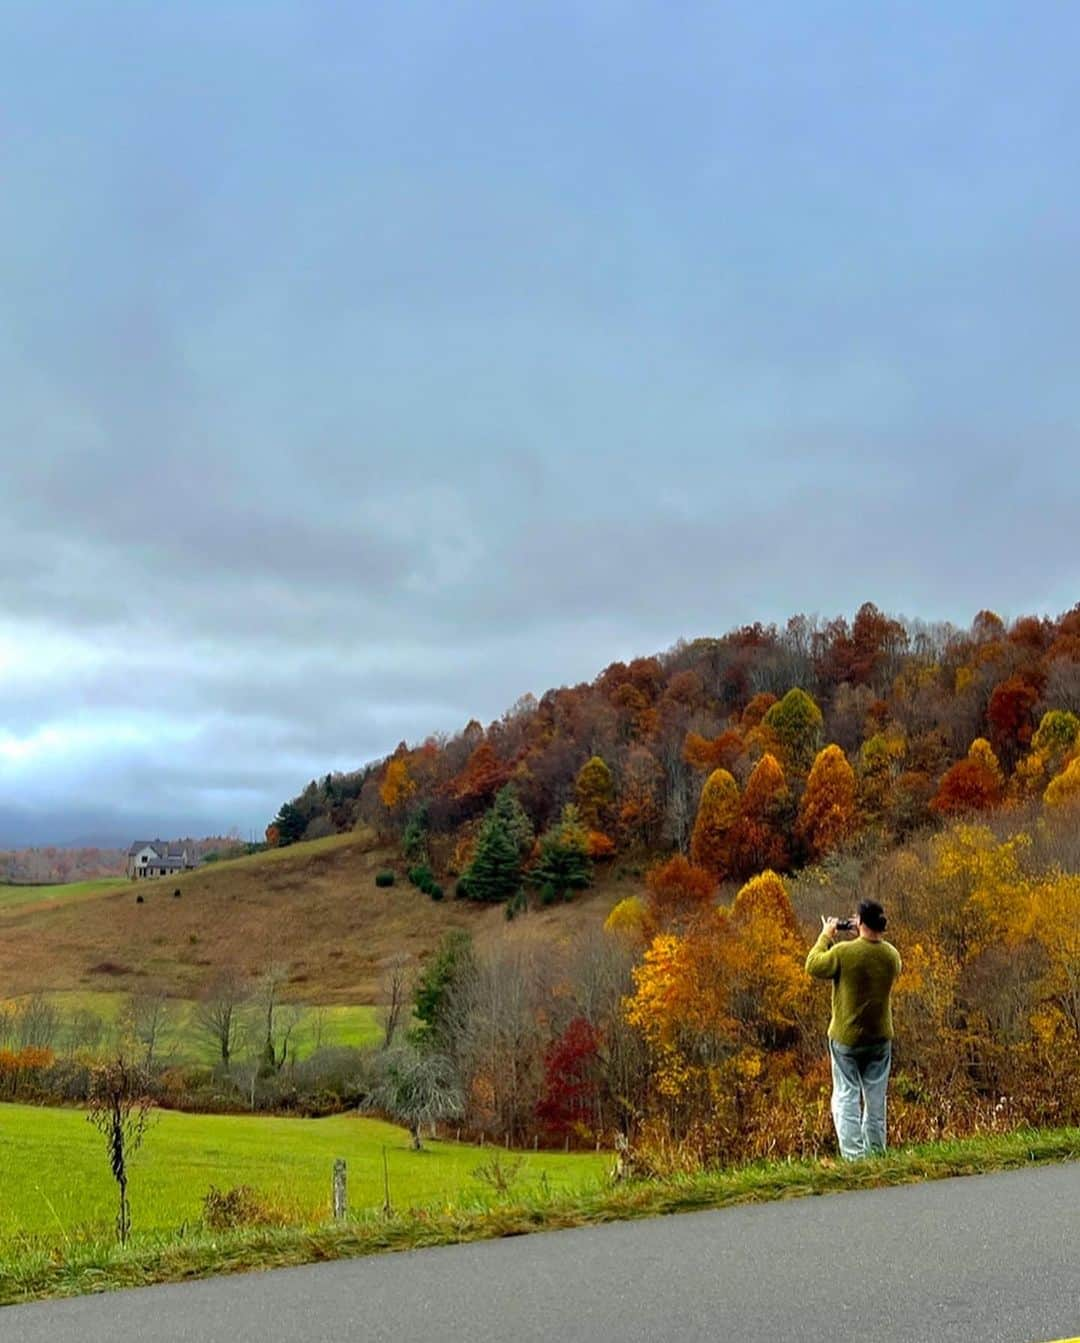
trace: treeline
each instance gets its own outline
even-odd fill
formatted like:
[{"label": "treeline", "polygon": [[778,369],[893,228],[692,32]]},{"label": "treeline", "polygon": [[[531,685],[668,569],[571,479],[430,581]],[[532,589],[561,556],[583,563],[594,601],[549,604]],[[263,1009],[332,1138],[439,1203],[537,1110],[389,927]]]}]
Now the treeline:
[{"label": "treeline", "polygon": [[124,875],[126,856],[124,850],[93,847],[68,848],[53,846],[39,846],[0,851],[0,882],[14,884],[56,884]]},{"label": "treeline", "polygon": [[1008,625],[990,611],[981,612],[968,630],[896,620],[866,603],[850,622],[793,617],[784,627],[752,625],[720,637],[679,644],[663,655],[612,664],[591,683],[526,697],[486,729],[474,720],[458,735],[400,747],[388,758],[349,775],[328,775],[283,806],[267,833],[268,843],[285,844],[367,824],[400,841],[422,824],[428,860],[446,872],[467,873],[499,791],[509,785],[534,837],[571,826],[591,861],[622,853],[689,852],[715,875],[740,881],[766,868],[788,872],[866,836],[891,845],[947,815],[974,812],[1080,786],[1075,744],[1080,712],[1080,605],[1056,619],[1023,616]]}]

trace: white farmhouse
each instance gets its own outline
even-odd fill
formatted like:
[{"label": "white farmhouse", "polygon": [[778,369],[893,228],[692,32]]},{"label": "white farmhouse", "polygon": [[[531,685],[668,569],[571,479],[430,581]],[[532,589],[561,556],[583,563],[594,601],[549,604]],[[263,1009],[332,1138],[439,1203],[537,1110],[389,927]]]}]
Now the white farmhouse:
[{"label": "white farmhouse", "polygon": [[130,846],[127,855],[127,876],[138,879],[172,875],[195,868],[198,864],[198,857],[184,845],[164,842],[156,839],[152,841],[137,841]]}]

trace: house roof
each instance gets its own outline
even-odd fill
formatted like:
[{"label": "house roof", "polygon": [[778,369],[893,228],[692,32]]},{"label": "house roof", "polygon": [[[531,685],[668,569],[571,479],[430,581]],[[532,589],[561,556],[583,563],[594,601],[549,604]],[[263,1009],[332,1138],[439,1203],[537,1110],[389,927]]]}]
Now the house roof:
[{"label": "house roof", "polygon": [[182,843],[166,842],[157,839],[153,840],[142,840],[134,842],[127,851],[129,857],[133,857],[145,849],[150,849],[160,859],[181,862],[188,853],[188,847]]}]

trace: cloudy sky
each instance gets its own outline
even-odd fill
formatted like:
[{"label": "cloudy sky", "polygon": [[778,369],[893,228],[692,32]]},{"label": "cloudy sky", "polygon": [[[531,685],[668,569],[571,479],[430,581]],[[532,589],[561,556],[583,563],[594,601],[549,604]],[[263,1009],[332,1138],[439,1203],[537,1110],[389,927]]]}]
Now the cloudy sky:
[{"label": "cloudy sky", "polygon": [[1074,3],[640,2],[197,0],[186,3],[7,0],[0,39],[0,842],[257,829],[310,777],[384,754],[399,741],[497,715],[521,693],[592,676],[608,662],[751,619],[852,611],[868,597],[894,613],[967,622],[983,604],[1008,614],[1069,608],[1080,596],[1077,367],[1080,356],[1080,95],[1075,66],[1080,14]]}]

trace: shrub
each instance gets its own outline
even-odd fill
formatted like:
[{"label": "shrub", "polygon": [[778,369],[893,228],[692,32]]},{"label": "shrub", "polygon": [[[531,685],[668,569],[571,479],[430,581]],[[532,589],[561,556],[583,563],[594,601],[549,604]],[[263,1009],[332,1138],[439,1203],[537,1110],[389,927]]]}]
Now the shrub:
[{"label": "shrub", "polygon": [[392,871],[384,870],[377,873],[375,879],[375,886],[383,888],[393,887],[395,880],[395,875]]},{"label": "shrub", "polygon": [[222,1191],[211,1185],[203,1200],[203,1218],[208,1230],[222,1231],[245,1227],[281,1225],[287,1220],[280,1211],[273,1208],[252,1187],[245,1185],[237,1186],[227,1191]]},{"label": "shrub", "polygon": [[556,901],[556,891],[553,883],[547,882],[541,887],[540,894],[541,905],[550,906]]},{"label": "shrub", "polygon": [[433,870],[424,862],[409,869],[408,876],[409,882],[425,893],[429,890],[435,879]]},{"label": "shrub", "polygon": [[436,882],[432,882],[427,888],[427,892],[433,901],[441,901],[444,897],[444,892],[442,886]]}]

